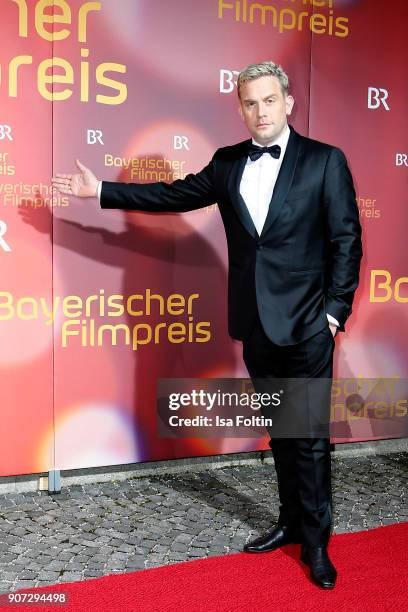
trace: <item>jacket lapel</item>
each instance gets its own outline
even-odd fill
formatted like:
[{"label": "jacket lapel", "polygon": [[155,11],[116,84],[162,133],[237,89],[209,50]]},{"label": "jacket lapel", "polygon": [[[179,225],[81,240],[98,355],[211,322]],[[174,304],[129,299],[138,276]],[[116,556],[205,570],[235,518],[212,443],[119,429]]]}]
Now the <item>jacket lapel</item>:
[{"label": "jacket lapel", "polygon": [[228,178],[228,190],[233,205],[241,222],[252,237],[258,239],[259,236],[245,202],[240,193],[240,184],[248,156],[247,151],[247,147],[250,140],[241,142],[237,153],[237,157],[233,162],[231,171]]},{"label": "jacket lapel", "polygon": [[267,217],[261,235],[264,236],[276,219],[283,205],[293,180],[295,170],[299,155],[300,147],[300,136],[290,127],[291,132],[285,154],[277,179],[269,207]]}]

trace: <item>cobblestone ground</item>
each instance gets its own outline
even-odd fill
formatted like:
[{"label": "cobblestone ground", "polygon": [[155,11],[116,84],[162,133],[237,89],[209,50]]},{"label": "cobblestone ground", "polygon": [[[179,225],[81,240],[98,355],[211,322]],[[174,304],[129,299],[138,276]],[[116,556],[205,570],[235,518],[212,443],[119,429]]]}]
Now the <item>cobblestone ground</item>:
[{"label": "cobblestone ground", "polygon": [[[268,530],[277,520],[278,500],[275,472],[272,463],[254,466],[226,467],[221,469],[137,478],[122,482],[69,486],[59,495],[49,496],[47,492],[13,493],[0,496],[0,592],[8,592],[21,588],[68,582],[120,572],[124,572],[204,557],[240,551],[247,540]],[[356,458],[333,457],[333,496],[335,533],[356,531],[408,520],[407,496],[406,492],[408,453],[401,452]]]}]

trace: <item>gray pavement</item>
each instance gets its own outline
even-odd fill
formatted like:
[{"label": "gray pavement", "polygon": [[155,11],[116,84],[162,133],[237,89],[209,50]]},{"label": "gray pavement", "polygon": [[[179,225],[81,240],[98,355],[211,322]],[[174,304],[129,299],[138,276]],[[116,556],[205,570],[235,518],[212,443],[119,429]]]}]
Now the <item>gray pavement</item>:
[{"label": "gray pavement", "polygon": [[[131,478],[125,481],[95,483],[68,486],[58,495],[51,496],[45,491],[0,494],[0,592],[10,592],[16,589],[82,580],[119,572],[125,572],[177,562],[240,551],[247,540],[266,531],[276,522],[279,504],[274,466],[269,462],[256,465],[240,465]],[[359,456],[332,455],[334,522],[335,533],[356,531],[408,520],[407,487],[408,451]]]}]

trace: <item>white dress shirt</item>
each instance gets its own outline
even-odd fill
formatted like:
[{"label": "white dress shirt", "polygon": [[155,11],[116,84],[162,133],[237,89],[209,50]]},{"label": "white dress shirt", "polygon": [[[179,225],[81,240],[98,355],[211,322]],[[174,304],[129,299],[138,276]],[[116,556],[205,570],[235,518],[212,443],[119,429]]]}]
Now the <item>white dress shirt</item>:
[{"label": "white dress shirt", "polygon": [[[252,161],[248,155],[240,185],[240,192],[244,200],[259,235],[261,234],[268,212],[269,206],[290,135],[290,130],[288,126],[280,136],[268,146],[277,145],[281,146],[281,153],[278,160],[268,153],[266,153],[256,160]],[[252,140],[253,144],[257,146],[262,146],[253,139]]]}]

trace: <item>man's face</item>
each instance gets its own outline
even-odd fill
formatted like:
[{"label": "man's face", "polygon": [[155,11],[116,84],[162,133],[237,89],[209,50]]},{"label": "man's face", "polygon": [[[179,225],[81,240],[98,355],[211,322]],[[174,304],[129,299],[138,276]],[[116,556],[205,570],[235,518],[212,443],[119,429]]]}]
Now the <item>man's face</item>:
[{"label": "man's face", "polygon": [[276,76],[263,76],[256,79],[243,83],[240,89],[240,104],[239,111],[252,137],[260,144],[264,146],[268,145],[279,136],[287,125],[287,117],[291,114],[294,102],[293,96],[288,95],[284,95],[280,84]]}]

